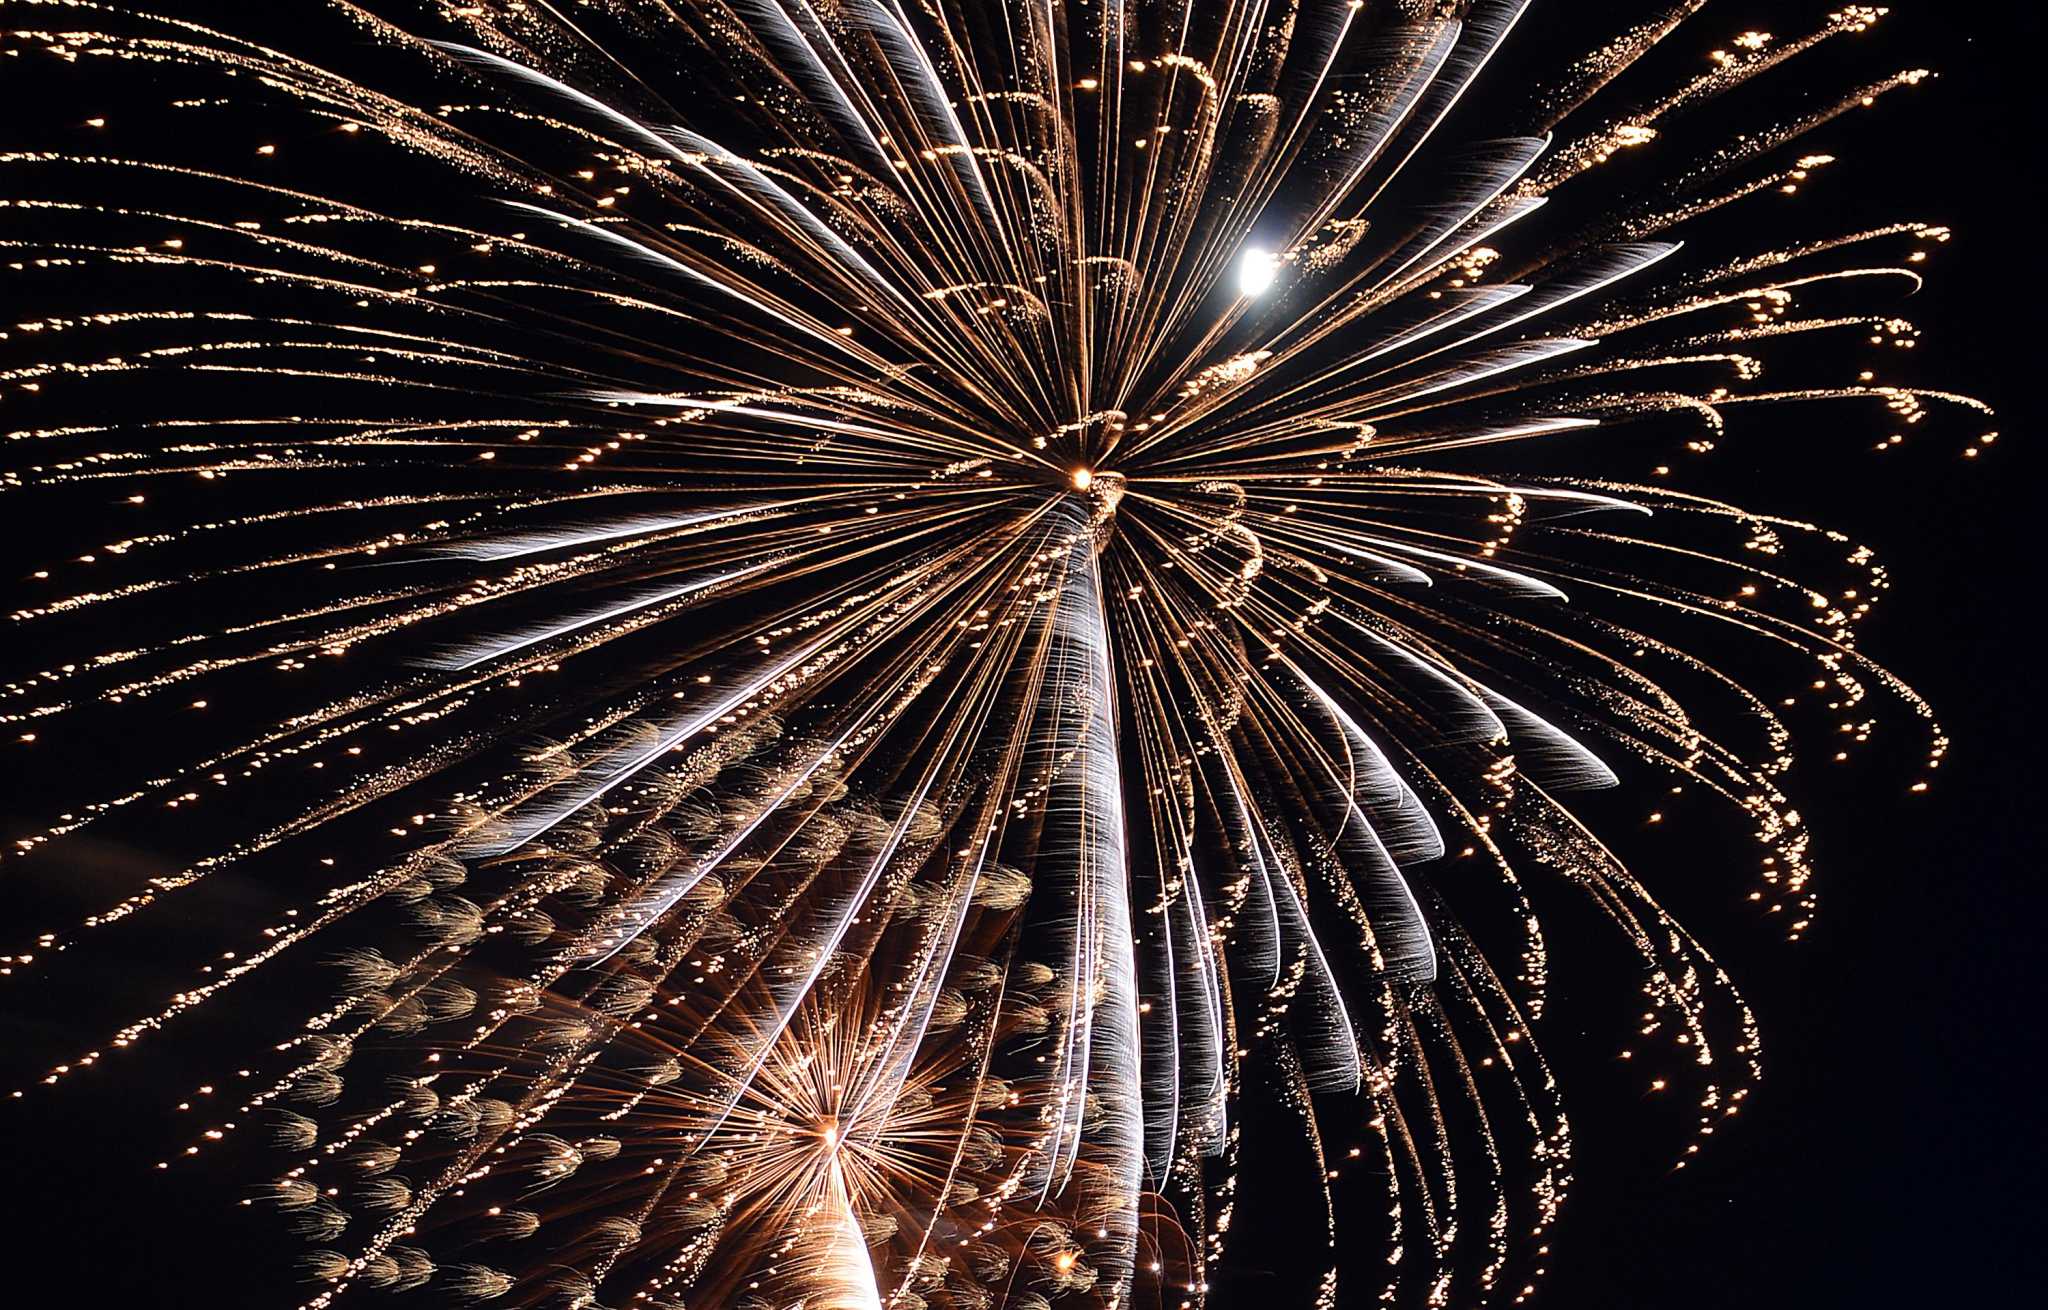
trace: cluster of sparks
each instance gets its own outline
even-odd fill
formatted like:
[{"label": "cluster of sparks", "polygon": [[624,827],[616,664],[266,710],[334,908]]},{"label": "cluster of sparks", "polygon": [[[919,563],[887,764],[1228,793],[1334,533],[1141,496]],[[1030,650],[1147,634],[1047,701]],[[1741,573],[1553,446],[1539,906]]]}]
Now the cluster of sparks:
[{"label": "cluster of sparks", "polygon": [[[1696,1095],[1701,1138],[1738,1111],[1760,1069],[1757,1027],[1729,978],[1566,802],[1573,790],[1629,785],[1704,801],[1754,845],[1751,898],[1797,939],[1815,909],[1806,831],[1785,787],[1803,714],[1860,743],[1890,701],[1947,747],[1925,704],[1854,648],[1885,573],[1842,536],[1679,490],[1651,442],[1711,452],[1736,406],[1831,399],[1887,411],[1900,430],[1966,398],[1879,383],[1766,385],[1762,352],[1791,337],[1910,349],[1910,323],[1835,302],[1865,286],[1909,285],[1947,231],[1915,222],[1696,256],[1680,228],[1749,232],[1828,164],[1806,135],[1926,75],[1900,72],[1725,138],[1645,183],[1631,168],[1800,54],[1873,25],[1882,11],[1851,6],[1794,39],[1753,32],[1651,93],[1632,75],[1692,35],[1705,0],[1663,5],[1528,95],[1511,137],[1471,108],[1505,73],[1531,0],[1047,4],[880,0],[307,0],[297,42],[79,0],[0,0],[0,78],[37,63],[64,68],[67,144],[0,146],[0,272],[29,313],[0,325],[4,502],[133,513],[137,527],[75,559],[31,563],[0,710],[22,758],[126,740],[10,844],[19,870],[64,871],[115,845],[166,856],[74,922],[10,927],[5,984],[81,969],[225,886],[255,886],[181,985],[15,1093],[36,1096],[279,979],[309,1003],[185,1103],[206,1121],[165,1169],[233,1134],[272,1134],[286,1161],[261,1192],[310,1243],[308,1310],[386,1290],[524,1306],[899,1310],[1206,1305],[1253,1191],[1286,1170],[1317,1305],[1514,1303],[1531,1294],[1572,1167],[1561,1091],[1535,1044],[1550,972],[1538,903],[1589,904],[1639,962],[1649,1088]],[[139,134],[86,103],[104,76],[163,88],[175,131]]]}]

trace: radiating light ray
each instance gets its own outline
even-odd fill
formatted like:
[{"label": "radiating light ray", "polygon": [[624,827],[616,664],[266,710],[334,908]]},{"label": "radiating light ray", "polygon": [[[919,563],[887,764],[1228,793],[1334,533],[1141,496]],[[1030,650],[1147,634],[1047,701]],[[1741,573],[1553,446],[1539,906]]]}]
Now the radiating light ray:
[{"label": "radiating light ray", "polygon": [[[164,935],[111,1033],[23,1074],[39,1086],[106,1074],[318,956],[337,965],[217,1083],[178,1092],[193,1129],[164,1167],[253,1128],[284,1154],[260,1196],[311,1242],[309,1310],[383,1291],[511,1305],[962,1310],[1201,1306],[1253,1227],[1261,1266],[1309,1305],[1513,1305],[1530,1296],[1571,1178],[1562,1082],[1535,1042],[1551,1013],[1552,906],[1577,896],[1640,967],[1641,1021],[1622,1063],[1697,1120],[1679,1167],[1740,1108],[1760,1074],[1760,1029],[1732,980],[1628,867],[1673,826],[1755,868],[1748,902],[1798,940],[1818,906],[1795,746],[1847,758],[1903,704],[1937,769],[1949,745],[1928,706],[1856,644],[1889,575],[1846,537],[1679,489],[1664,449],[1702,457],[1740,436],[1742,406],[1849,401],[1903,433],[1983,405],[1937,386],[1805,369],[1804,341],[1909,351],[1918,330],[1864,299],[1917,288],[1947,229],[1912,221],[1806,233],[1776,212],[1833,171],[1815,132],[1926,77],[1847,78],[1788,119],[1750,118],[1733,92],[1882,17],[1849,5],[1810,32],[1701,40],[1704,68],[1641,92],[1622,73],[1693,38],[1705,0],[1592,19],[1604,44],[1562,70],[1518,63],[1534,0],[1296,6],[764,0],[460,6],[365,0],[204,21],[59,0],[0,0],[9,140],[0,141],[0,278],[23,307],[0,327],[1,496],[40,513],[0,713],[38,769],[6,855],[19,877],[65,879],[117,843],[156,861],[95,876],[81,917],[14,923],[0,978],[65,981],[152,932]],[[1589,788],[1657,798],[1640,832],[1593,830]],[[131,124],[90,101],[108,79],[169,100],[163,123]],[[1680,124],[1721,141],[1672,160]],[[1512,82],[1547,87],[1515,118]]]}]

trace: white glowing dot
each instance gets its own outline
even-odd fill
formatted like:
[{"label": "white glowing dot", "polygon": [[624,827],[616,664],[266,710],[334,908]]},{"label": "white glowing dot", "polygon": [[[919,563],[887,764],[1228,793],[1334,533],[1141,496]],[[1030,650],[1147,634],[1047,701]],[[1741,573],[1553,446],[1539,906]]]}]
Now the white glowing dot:
[{"label": "white glowing dot", "polygon": [[1272,252],[1261,247],[1250,247],[1243,252],[1239,262],[1238,279],[1240,294],[1246,298],[1257,298],[1271,287],[1278,275],[1279,261]]},{"label": "white glowing dot", "polygon": [[1072,487],[1077,491],[1085,492],[1089,490],[1092,484],[1093,478],[1092,470],[1086,467],[1077,467],[1071,474]]}]

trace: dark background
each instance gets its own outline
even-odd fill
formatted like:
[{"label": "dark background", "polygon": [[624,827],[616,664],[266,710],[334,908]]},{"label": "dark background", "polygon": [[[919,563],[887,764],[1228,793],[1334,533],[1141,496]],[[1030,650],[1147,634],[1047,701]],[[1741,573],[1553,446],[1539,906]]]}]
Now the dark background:
[{"label": "dark background", "polygon": [[[1557,1307],[2029,1305],[2040,1297],[2041,1144],[2038,1035],[2042,912],[2033,610],[2042,590],[2027,541],[2039,520],[2040,352],[2029,245],[2041,203],[2040,10],[1900,4],[1877,42],[1888,55],[1937,69],[1939,79],[1855,127],[1819,134],[1844,157],[1822,200],[1853,224],[1908,212],[1958,229],[1922,294],[1900,308],[1928,330],[1915,374],[1997,404],[2002,439],[1990,459],[1959,460],[1960,440],[1924,440],[1903,462],[1857,457],[1807,471],[1771,437],[1817,416],[1746,416],[1733,427],[1720,473],[1755,479],[1737,498],[1749,506],[1820,517],[1879,550],[1896,582],[1865,647],[1931,698],[1958,743],[1931,794],[1908,799],[1895,776],[1860,769],[1832,794],[1803,792],[1821,870],[1822,908],[1812,935],[1794,947],[1724,929],[1708,939],[1759,1012],[1766,1040],[1767,1075],[1736,1132],[1722,1135],[1684,1175],[1669,1176],[1663,1151],[1635,1152],[1629,1123],[1574,1114],[1581,1152],[1577,1188],[1557,1232],[1552,1277],[1537,1303]],[[1819,421],[1846,425],[1865,417],[1839,411]]]},{"label": "dark background", "polygon": [[[1578,1146],[1576,1189],[1557,1230],[1539,1306],[1665,1308],[2032,1303],[2041,1220],[2036,962],[2045,906],[2039,888],[2036,598],[2042,329],[2039,293],[2042,18],[1999,16],[1995,6],[1909,3],[1857,58],[1864,71],[1923,62],[1942,76],[1866,120],[1825,129],[1816,142],[1845,156],[1802,219],[1815,232],[1906,217],[1951,224],[1959,235],[1933,262],[1931,288],[1900,309],[1927,330],[1912,376],[1997,404],[2002,441],[1984,459],[1959,458],[1984,423],[1937,415],[1899,455],[1861,455],[1883,419],[1865,410],[1742,411],[1709,475],[1749,508],[1816,517],[1875,547],[1891,568],[1894,590],[1865,635],[1865,647],[1930,697],[1957,742],[1930,795],[1908,798],[1903,774],[1875,763],[1844,774],[1803,773],[1800,799],[1817,837],[1823,907],[1814,929],[1795,947],[1735,917],[1693,924],[1743,985],[1765,1028],[1768,1077],[1739,1120],[1683,1175],[1670,1173],[1671,1142],[1643,1145],[1627,1086],[1598,1070],[1613,1034],[1575,1032],[1566,995],[1542,1035],[1566,1074]],[[0,1303],[24,1303],[41,1270],[60,1274],[68,1303],[211,1307],[268,1304],[293,1247],[269,1218],[231,1204],[246,1173],[231,1167],[171,1180],[149,1168],[165,1139],[154,1092],[139,1106],[137,1070],[178,1085],[210,1062],[163,1050],[127,1071],[73,1087],[59,1108],[0,1112],[9,1179],[0,1192]],[[1766,5],[1734,6],[1698,21],[1696,42],[1756,25],[1802,30]],[[1645,877],[1713,887],[1723,870],[1687,867],[1679,850]],[[59,1006],[63,998],[16,993],[7,1004]]]}]

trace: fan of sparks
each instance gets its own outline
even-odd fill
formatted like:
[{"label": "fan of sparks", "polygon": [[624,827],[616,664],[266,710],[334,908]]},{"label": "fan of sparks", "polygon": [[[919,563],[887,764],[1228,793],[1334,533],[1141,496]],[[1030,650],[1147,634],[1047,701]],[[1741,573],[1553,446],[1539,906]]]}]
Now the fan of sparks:
[{"label": "fan of sparks", "polygon": [[1791,38],[1748,33],[1702,62],[1701,0],[1624,17],[1579,61],[1523,60],[1549,5],[1513,0],[1025,3],[1021,0],[367,0],[232,11],[218,23],[59,0],[5,0],[0,385],[5,504],[92,535],[82,554],[24,562],[1,708],[49,811],[10,833],[13,876],[70,881],[86,912],[8,926],[5,985],[20,998],[156,943],[115,1031],[20,1080],[29,1098],[226,1021],[244,1036],[163,1168],[258,1134],[282,1153],[261,1193],[309,1243],[307,1307],[410,1291],[418,1302],[578,1307],[1188,1307],[1223,1301],[1241,1264],[1321,1305],[1510,1303],[1530,1293],[1572,1166],[1560,1088],[1536,1047],[1550,970],[1539,906],[1611,925],[1617,988],[1642,991],[1635,1058],[1709,1135],[1758,1075],[1756,1028],[1728,977],[1592,829],[1594,787],[1683,795],[1741,868],[1734,887],[1797,938],[1813,910],[1805,833],[1787,792],[1795,727],[1860,741],[1889,702],[1945,746],[1923,704],[1852,648],[1884,574],[1842,536],[1678,490],[1658,450],[1710,451],[1735,407],[1823,399],[1903,429],[1946,396],[1876,382],[1765,381],[1761,353],[1792,338],[1902,349],[1912,326],[1854,302],[1905,289],[1945,231],[1909,222],[1772,244],[1823,157],[1803,137],[1924,74],[1842,86],[1775,120],[1748,84],[1879,17],[1852,7]]}]

